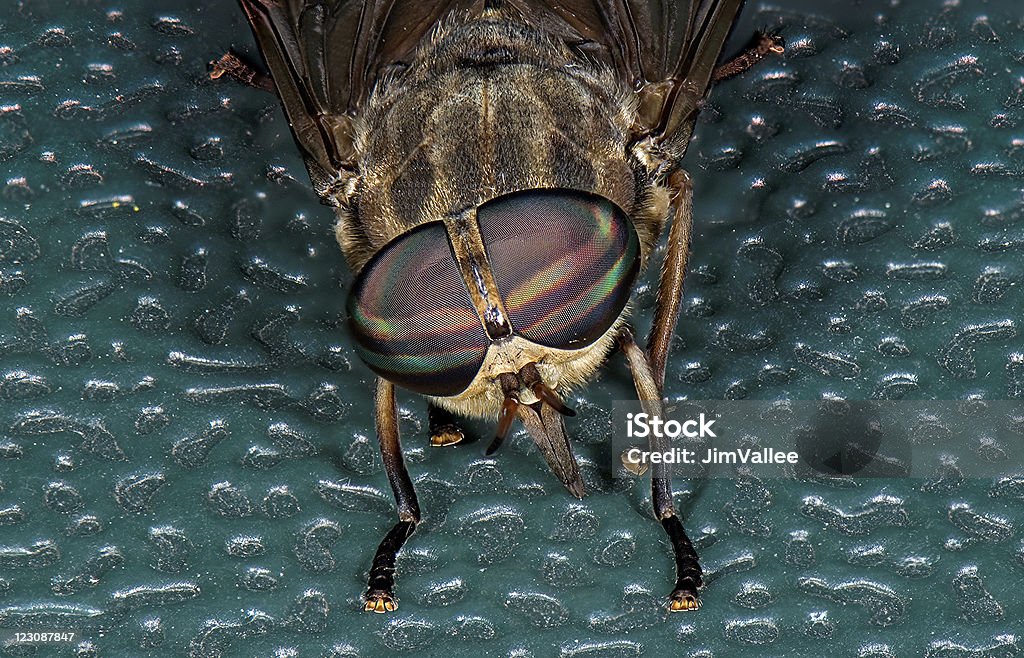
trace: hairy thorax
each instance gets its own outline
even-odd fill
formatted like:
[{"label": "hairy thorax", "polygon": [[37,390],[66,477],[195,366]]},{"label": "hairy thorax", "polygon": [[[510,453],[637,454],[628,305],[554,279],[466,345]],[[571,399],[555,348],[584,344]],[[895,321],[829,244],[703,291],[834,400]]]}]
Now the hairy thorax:
[{"label": "hairy thorax", "polygon": [[629,212],[638,204],[638,192],[625,143],[636,112],[629,92],[608,70],[589,67],[564,46],[531,27],[507,18],[486,16],[467,22],[454,21],[437,33],[409,67],[384,80],[374,93],[357,128],[359,179],[337,233],[351,265],[357,272],[373,252],[394,237],[420,223],[443,219],[511,191],[535,188],[569,188],[599,193]]}]

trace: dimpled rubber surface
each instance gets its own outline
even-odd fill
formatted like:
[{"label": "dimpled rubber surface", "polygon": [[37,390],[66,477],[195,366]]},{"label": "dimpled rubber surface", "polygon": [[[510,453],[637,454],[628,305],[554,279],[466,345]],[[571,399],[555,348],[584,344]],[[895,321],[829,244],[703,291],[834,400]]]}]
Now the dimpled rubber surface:
[{"label": "dimpled rubber surface", "polygon": [[[475,426],[484,440],[448,449],[429,449],[422,401],[401,395],[402,432],[425,520],[399,559],[399,611],[387,617],[363,613],[360,598],[374,548],[394,520],[393,504],[373,438],[369,371],[357,362],[342,328],[349,276],[331,236],[332,213],[317,203],[277,102],[268,94],[207,78],[206,63],[233,45],[252,51],[251,38],[235,4],[26,0],[0,9],[0,612],[0,630],[77,628],[83,638],[68,646],[4,647],[0,655],[380,656],[395,653],[448,656],[872,656],[995,657],[1022,654],[1024,467],[1007,463],[1004,479],[964,479],[937,463],[931,480],[869,480],[850,485],[745,478],[677,483],[677,502],[708,571],[703,610],[693,615],[665,612],[673,568],[667,540],[651,516],[644,483],[609,479],[608,408],[633,392],[620,357],[613,358],[599,383],[572,399],[580,415],[569,423],[591,495],[579,502],[569,497],[520,434],[492,459],[482,457],[491,427]],[[1024,393],[1020,279],[1024,224],[1024,39],[1017,2],[906,1],[897,6],[749,2],[741,29],[780,27],[790,52],[716,88],[687,159],[698,192],[693,260],[666,391],[691,398],[1017,398]],[[646,325],[654,298],[649,272],[637,303],[638,325]],[[964,449],[977,449],[980,437],[964,437]]]}]

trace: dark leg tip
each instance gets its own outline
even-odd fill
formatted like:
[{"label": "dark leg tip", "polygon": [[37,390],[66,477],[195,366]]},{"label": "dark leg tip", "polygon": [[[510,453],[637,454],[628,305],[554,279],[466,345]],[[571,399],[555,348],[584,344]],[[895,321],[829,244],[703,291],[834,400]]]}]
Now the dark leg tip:
[{"label": "dark leg tip", "polygon": [[462,430],[457,426],[453,424],[446,424],[431,429],[431,433],[430,440],[431,446],[440,447],[458,444],[465,440],[465,436]]},{"label": "dark leg tip", "polygon": [[676,590],[670,596],[670,612],[697,611],[701,606],[701,602],[698,596],[695,592],[687,592]]},{"label": "dark leg tip", "polygon": [[672,514],[662,519],[662,523],[672,542],[676,561],[677,578],[675,587],[670,597],[670,608],[672,612],[687,611],[695,611],[701,607],[698,590],[703,585],[703,575],[697,555],[691,542],[687,536],[680,520]]},{"label": "dark leg tip", "polygon": [[675,588],[669,597],[670,601],[670,611],[674,612],[689,611],[697,611],[701,606],[701,602],[699,597],[698,590],[702,583],[701,573],[693,575],[684,575],[678,579]]},{"label": "dark leg tip", "polygon": [[390,591],[382,589],[376,589],[370,588],[365,595],[365,602],[364,611],[373,612],[379,614],[383,614],[397,610],[398,605],[396,600]]}]

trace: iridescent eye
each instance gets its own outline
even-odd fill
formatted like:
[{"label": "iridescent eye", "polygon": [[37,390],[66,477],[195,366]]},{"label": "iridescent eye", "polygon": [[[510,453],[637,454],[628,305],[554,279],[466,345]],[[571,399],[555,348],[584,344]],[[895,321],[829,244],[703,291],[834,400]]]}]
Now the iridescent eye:
[{"label": "iridescent eye", "polygon": [[359,356],[380,376],[398,385],[419,393],[438,396],[454,395],[466,389],[473,380],[485,357],[488,341],[458,268],[443,224],[436,222],[422,225],[390,242],[369,261],[355,281],[348,300],[349,323]]},{"label": "iridescent eye", "polygon": [[477,217],[495,279],[516,333],[535,343],[561,349],[579,349],[592,343],[610,328],[627,303],[639,268],[639,241],[632,223],[620,208],[604,197],[578,191],[556,189],[519,192],[492,200],[478,209]]}]

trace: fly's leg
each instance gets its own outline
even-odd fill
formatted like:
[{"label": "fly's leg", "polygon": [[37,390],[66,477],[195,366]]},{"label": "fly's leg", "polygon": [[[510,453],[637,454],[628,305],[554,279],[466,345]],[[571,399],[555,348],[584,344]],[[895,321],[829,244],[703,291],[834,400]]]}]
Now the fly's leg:
[{"label": "fly's leg", "polygon": [[397,610],[397,602],[394,596],[395,565],[397,555],[420,521],[420,512],[413,485],[403,460],[399,438],[394,386],[385,380],[378,378],[375,396],[376,400],[376,427],[384,465],[397,505],[399,521],[387,534],[378,547],[369,574],[365,610],[381,613]]},{"label": "fly's leg", "polygon": [[460,443],[465,439],[465,435],[461,428],[457,425],[455,417],[448,411],[430,403],[428,407],[428,418],[430,438],[430,445],[438,447],[452,445]]},{"label": "fly's leg", "polygon": [[674,612],[698,610],[701,606],[698,590],[703,584],[702,571],[696,551],[673,507],[670,479],[660,480],[665,486],[658,486],[659,480],[654,479],[652,502],[663,527],[672,542],[676,566],[676,583],[670,595],[670,610]]},{"label": "fly's leg", "polygon": [[[655,515],[667,533],[672,544],[676,567],[676,580],[674,588],[670,595],[670,610],[674,612],[695,610],[700,607],[698,590],[703,584],[702,571],[696,551],[674,509],[672,495],[671,476],[667,465],[657,462],[651,464],[652,503]],[[655,378],[655,374],[647,357],[635,342],[632,332],[627,326],[619,332],[618,343],[627,359],[638,395],[645,413],[662,416],[661,388]],[[649,448],[653,452],[665,452],[669,447],[665,438],[652,433]]]},{"label": "fly's leg", "polygon": [[743,52],[734,58],[714,69],[711,79],[712,83],[733,77],[742,73],[754,66],[769,54],[780,55],[784,54],[784,43],[780,36],[772,34],[759,33],[754,36],[753,43]]},{"label": "fly's leg", "polygon": [[[692,181],[683,169],[676,169],[668,175],[666,183],[670,193],[671,218],[666,252],[661,271],[654,318],[648,339],[646,355],[636,344],[628,328],[620,334],[619,343],[629,362],[640,399],[646,407],[655,407],[660,415],[666,365],[681,306],[683,286],[692,232]],[[702,584],[702,573],[695,550],[673,508],[670,476],[664,464],[654,464],[652,471],[652,501],[655,513],[672,542],[676,560],[677,576],[676,586],[670,597],[672,611],[697,609],[700,605],[697,590]],[[680,131],[682,120],[691,121],[699,105],[700,98],[684,93],[686,88],[673,81],[670,85],[679,92],[674,96],[661,94],[675,99],[662,109],[658,120],[641,122],[648,126],[660,126],[662,140],[684,144],[680,155],[684,152],[692,127]],[[710,75],[712,82],[733,76],[743,72],[770,54],[781,54],[784,50],[782,39],[775,35],[760,34],[753,45],[736,58],[714,69]],[[651,450],[661,450],[662,437],[651,437]],[[652,85],[651,96],[659,96],[659,85]]]},{"label": "fly's leg", "polygon": [[692,227],[692,184],[689,176],[683,169],[678,169],[669,175],[667,183],[671,196],[670,205],[672,212],[665,256],[663,261],[658,290],[654,318],[647,343],[647,352],[660,400],[664,382],[666,364],[681,305],[683,284],[688,258]]},{"label": "fly's leg", "polygon": [[276,94],[276,88],[270,76],[257,70],[233,53],[227,52],[216,61],[210,63],[210,78],[217,80],[225,74],[245,85]]},{"label": "fly's leg", "polygon": [[[692,184],[689,176],[683,169],[678,169],[668,176],[667,184],[670,190],[672,214],[666,253],[662,267],[654,318],[648,342],[646,355],[635,343],[631,332],[623,330],[619,341],[629,363],[640,400],[656,409],[647,412],[660,415],[666,364],[679,313],[692,229]],[[702,572],[696,552],[673,508],[671,478],[665,464],[654,464],[652,470],[652,502],[655,514],[670,537],[675,555],[677,577],[675,587],[670,597],[672,611],[695,610],[700,606],[697,590],[702,584]],[[651,436],[651,449],[655,451],[665,450],[664,438]]]}]

